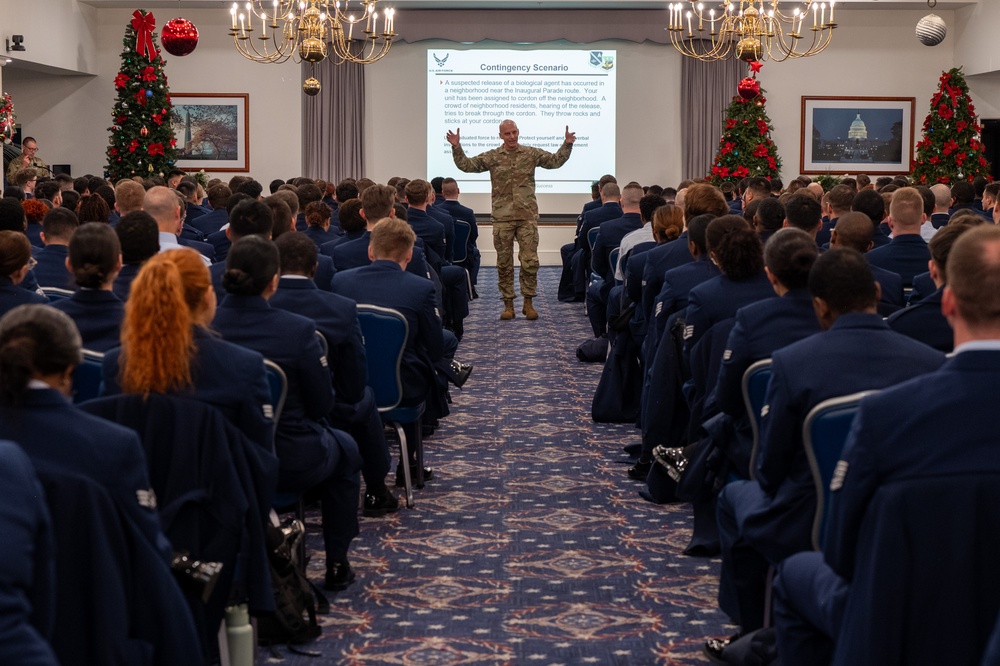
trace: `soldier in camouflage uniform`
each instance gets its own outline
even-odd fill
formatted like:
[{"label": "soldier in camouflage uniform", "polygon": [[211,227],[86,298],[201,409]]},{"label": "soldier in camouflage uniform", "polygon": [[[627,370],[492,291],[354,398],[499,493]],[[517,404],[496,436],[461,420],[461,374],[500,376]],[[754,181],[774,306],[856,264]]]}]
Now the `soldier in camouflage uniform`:
[{"label": "soldier in camouflage uniform", "polygon": [[499,147],[471,158],[466,156],[460,144],[459,132],[448,132],[446,138],[452,146],[453,158],[457,167],[464,172],[490,172],[492,187],[492,220],[494,245],[497,252],[498,284],[505,307],[500,319],[509,320],[515,317],[513,302],[515,295],[513,283],[513,244],[516,237],[519,248],[521,294],[524,298],[523,313],[530,321],[539,317],[531,302],[536,293],[538,261],[538,208],[535,196],[535,167],[556,169],[568,160],[576,136],[566,126],[565,141],[555,154],[536,148],[518,144],[519,131],[513,120],[504,120],[500,126],[500,136],[504,143]]}]

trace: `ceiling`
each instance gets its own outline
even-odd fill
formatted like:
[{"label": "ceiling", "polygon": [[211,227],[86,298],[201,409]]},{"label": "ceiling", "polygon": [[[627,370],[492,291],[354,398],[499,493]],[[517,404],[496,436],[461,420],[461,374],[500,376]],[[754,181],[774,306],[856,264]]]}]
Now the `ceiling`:
[{"label": "ceiling", "polygon": [[[665,9],[666,0],[505,0],[501,2],[492,0],[383,0],[386,6],[408,9],[438,9],[442,8],[485,9],[635,9]],[[855,9],[914,9],[929,8],[928,0],[838,0],[838,5]],[[149,8],[212,8],[229,7],[233,0],[149,0],[142,5]],[[84,4],[100,8],[135,8],[136,0],[79,0]],[[954,9],[992,0],[937,0],[934,8],[939,10]]]}]

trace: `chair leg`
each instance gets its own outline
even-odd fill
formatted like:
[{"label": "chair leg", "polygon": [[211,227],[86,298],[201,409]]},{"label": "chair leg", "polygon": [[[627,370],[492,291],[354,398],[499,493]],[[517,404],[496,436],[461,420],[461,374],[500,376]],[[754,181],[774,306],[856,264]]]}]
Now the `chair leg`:
[{"label": "chair leg", "polygon": [[403,427],[397,422],[390,423],[396,431],[399,440],[400,452],[400,465],[403,469],[404,480],[406,499],[406,506],[411,509],[414,507],[413,498],[413,487],[410,470],[407,440]]},{"label": "chair leg", "polygon": [[304,497],[300,496],[296,505],[296,517],[302,524],[303,528],[303,532],[297,546],[299,566],[304,573],[307,566],[306,527],[305,506]]}]

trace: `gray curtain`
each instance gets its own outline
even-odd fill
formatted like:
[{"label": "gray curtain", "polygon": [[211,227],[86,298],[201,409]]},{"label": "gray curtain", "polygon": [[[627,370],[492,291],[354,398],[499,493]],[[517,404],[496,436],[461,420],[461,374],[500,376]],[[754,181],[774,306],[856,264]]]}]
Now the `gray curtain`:
[{"label": "gray curtain", "polygon": [[320,81],[322,89],[315,97],[303,95],[302,128],[303,150],[303,175],[336,183],[347,177],[360,178],[365,175],[363,146],[365,106],[364,66],[351,63],[336,65],[327,59],[314,67],[306,64],[302,65],[303,79],[313,75]]},{"label": "gray curtain", "polygon": [[738,83],[750,70],[744,61],[726,60],[715,62],[705,62],[689,57],[682,57],[681,93],[684,97],[681,114],[683,178],[707,177],[710,173],[711,163],[722,135],[724,112],[737,92]]}]

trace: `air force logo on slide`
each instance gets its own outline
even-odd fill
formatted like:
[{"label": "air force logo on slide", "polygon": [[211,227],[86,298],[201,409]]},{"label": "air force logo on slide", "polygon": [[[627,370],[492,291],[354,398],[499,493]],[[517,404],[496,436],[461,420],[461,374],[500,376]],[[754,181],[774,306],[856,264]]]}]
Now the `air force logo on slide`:
[{"label": "air force logo on slide", "polygon": [[439,67],[443,67],[449,58],[450,54],[446,54],[443,58],[439,58],[436,54],[432,54],[438,66]]},{"label": "air force logo on slide", "polygon": [[591,51],[589,55],[590,56],[590,60],[589,64],[594,67],[600,69],[609,70],[614,67],[614,55],[606,55],[601,51]]}]

